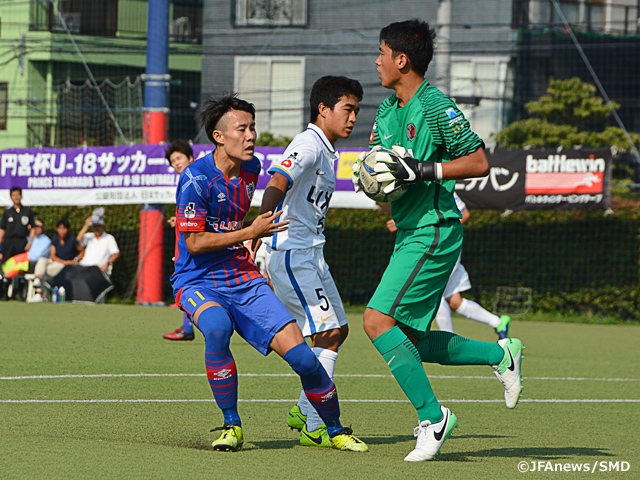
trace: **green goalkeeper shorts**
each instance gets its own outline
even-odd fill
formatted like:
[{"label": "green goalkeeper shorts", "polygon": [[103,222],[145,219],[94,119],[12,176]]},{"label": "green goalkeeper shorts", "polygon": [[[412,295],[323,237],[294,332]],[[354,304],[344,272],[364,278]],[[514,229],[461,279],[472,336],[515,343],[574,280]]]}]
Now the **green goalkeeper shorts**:
[{"label": "green goalkeeper shorts", "polygon": [[440,224],[411,230],[398,230],[393,254],[378,286],[367,306],[380,312],[395,318],[401,327],[420,338],[428,331],[440,305],[442,295],[461,251],[463,239],[462,225],[458,219],[452,219]]}]

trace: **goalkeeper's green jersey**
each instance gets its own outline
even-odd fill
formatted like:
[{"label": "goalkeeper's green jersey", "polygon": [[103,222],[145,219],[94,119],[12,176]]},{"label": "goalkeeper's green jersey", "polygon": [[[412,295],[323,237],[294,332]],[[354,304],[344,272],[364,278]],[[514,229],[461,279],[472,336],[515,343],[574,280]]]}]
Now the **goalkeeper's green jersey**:
[{"label": "goalkeeper's green jersey", "polygon": [[[470,124],[452,100],[425,80],[409,102],[401,108],[398,104],[398,99],[395,94],[386,99],[378,108],[370,140],[370,147],[380,145],[386,148],[399,145],[407,149],[411,156],[421,161],[446,162],[472,153],[483,146],[483,142],[470,128]],[[456,180],[442,180],[421,182],[411,185],[403,196],[391,203],[391,213],[398,229],[413,229],[429,225],[433,225],[451,218],[462,218],[453,196]]]}]

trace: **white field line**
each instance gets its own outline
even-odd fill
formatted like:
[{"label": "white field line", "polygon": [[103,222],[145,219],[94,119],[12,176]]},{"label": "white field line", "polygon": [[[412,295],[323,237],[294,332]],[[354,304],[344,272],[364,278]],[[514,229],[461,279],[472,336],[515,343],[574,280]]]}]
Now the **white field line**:
[{"label": "white field line", "polygon": [[[0,377],[0,381],[25,380],[87,378],[111,378],[134,377],[206,377],[206,374],[181,373],[135,373],[133,374],[78,374],[56,375],[11,376]],[[523,377],[523,380],[534,381],[585,381],[608,382],[640,382],[640,378],[600,378],[578,377]],[[435,375],[427,375],[431,379],[466,379],[489,380],[495,380],[495,376]],[[389,374],[336,374],[335,377],[368,378],[384,378],[393,379],[393,376]],[[295,373],[274,374],[276,373],[246,373],[238,375],[241,377],[297,377]]]},{"label": "white field line", "polygon": [[[0,401],[0,403],[11,404],[32,404],[55,403],[215,403],[213,399],[58,399],[48,399],[44,400],[40,399],[24,399],[16,400],[6,399]],[[640,399],[521,399],[519,403],[640,403]],[[408,400],[386,399],[340,399],[340,403],[408,403]],[[446,400],[438,400],[442,403],[504,403],[503,399],[490,399],[486,400],[478,399],[450,399]],[[238,401],[244,403],[289,403],[296,402],[298,399],[239,399]]]}]

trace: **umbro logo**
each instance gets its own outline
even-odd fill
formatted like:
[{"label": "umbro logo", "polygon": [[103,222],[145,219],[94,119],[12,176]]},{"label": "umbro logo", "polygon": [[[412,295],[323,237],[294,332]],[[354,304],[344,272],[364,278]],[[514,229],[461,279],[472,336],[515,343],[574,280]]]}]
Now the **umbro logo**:
[{"label": "umbro logo", "polygon": [[216,380],[222,380],[226,379],[230,377],[232,373],[232,370],[228,369],[224,369],[214,373],[214,376]]},{"label": "umbro logo", "polygon": [[441,441],[446,430],[448,424],[449,416],[449,410],[446,410],[445,416],[441,430],[438,432],[434,432],[434,437],[437,442]]},{"label": "umbro logo", "polygon": [[334,387],[333,389],[323,396],[321,397],[321,401],[324,402],[328,401],[335,397],[337,393],[336,389]]},{"label": "umbro logo", "polygon": [[220,192],[217,197],[219,203],[222,202],[226,201],[226,195],[224,193]]}]

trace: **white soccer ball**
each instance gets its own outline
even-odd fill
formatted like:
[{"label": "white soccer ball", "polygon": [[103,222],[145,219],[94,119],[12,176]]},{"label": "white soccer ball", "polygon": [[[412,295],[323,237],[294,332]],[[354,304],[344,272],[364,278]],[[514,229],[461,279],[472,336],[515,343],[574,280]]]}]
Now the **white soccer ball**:
[{"label": "white soccer ball", "polygon": [[[394,201],[401,197],[408,190],[408,185],[396,188],[386,194],[383,190],[396,180],[390,180],[381,182],[377,178],[377,174],[381,172],[381,166],[387,170],[386,166],[382,162],[397,161],[398,155],[393,150],[377,147],[370,151],[365,157],[361,163],[358,173],[358,182],[361,189],[368,197],[378,202],[386,203]],[[378,168],[376,171],[376,164],[378,164]]]}]

